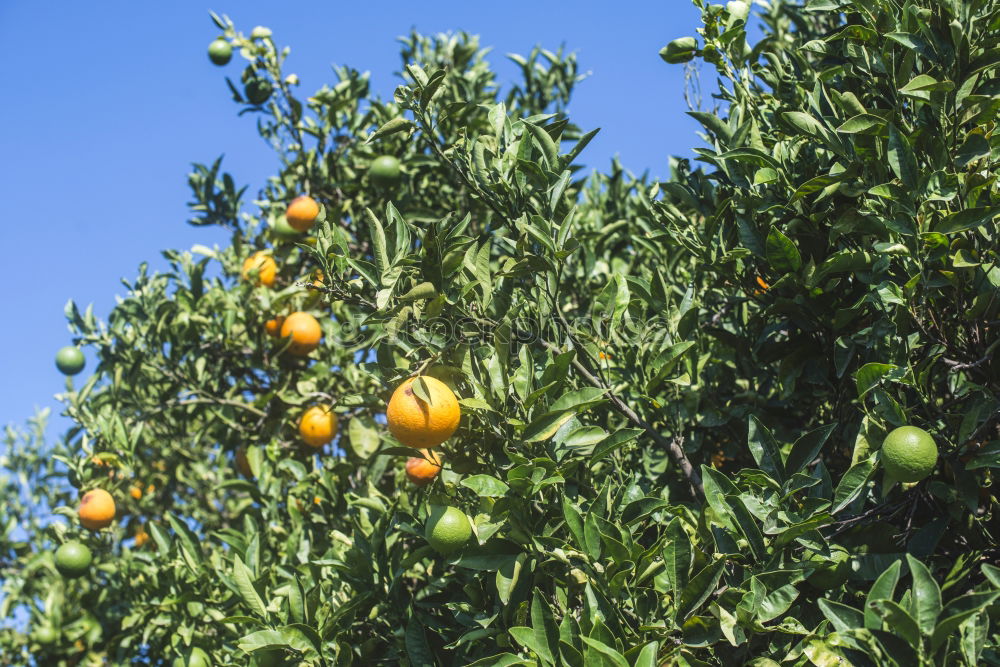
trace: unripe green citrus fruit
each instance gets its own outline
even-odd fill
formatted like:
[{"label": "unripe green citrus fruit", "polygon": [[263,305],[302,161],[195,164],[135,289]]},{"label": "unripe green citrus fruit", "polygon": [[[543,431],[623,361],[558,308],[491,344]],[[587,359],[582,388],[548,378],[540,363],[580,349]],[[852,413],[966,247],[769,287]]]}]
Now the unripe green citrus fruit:
[{"label": "unripe green citrus fruit", "polygon": [[54,559],[56,568],[65,578],[76,578],[86,573],[92,563],[92,554],[90,549],[84,544],[77,542],[68,542],[63,544],[55,551]]},{"label": "unripe green citrus fruit", "polygon": [[468,541],[472,534],[471,525],[465,513],[454,507],[433,506],[425,526],[425,536],[429,544],[440,553],[448,554],[458,550]]},{"label": "unripe green citrus fruit", "polygon": [[187,657],[176,657],[173,662],[173,667],[210,667],[211,663],[210,659],[206,652],[199,647],[193,647]]},{"label": "unripe green citrus fruit", "polygon": [[55,629],[48,625],[44,625],[34,629],[32,636],[35,641],[43,645],[47,645],[55,643],[58,638],[58,634]]},{"label": "unripe green citrus fruit", "polygon": [[230,44],[222,38],[218,38],[211,43],[208,50],[208,54],[211,61],[215,64],[221,66],[225,65],[230,61],[232,54],[232,48]]},{"label": "unripe green citrus fruit", "polygon": [[399,182],[401,174],[401,167],[400,162],[396,157],[386,155],[375,158],[370,165],[368,173],[371,180],[374,184],[380,187],[386,187],[394,185]]},{"label": "unripe green citrus fruit", "polygon": [[917,482],[928,476],[936,466],[938,450],[933,438],[927,431],[914,426],[902,426],[890,432],[883,441],[881,459],[886,471],[891,478],[899,482]]},{"label": "unripe green citrus fruit", "polygon": [[265,79],[259,78],[253,78],[246,82],[244,89],[245,95],[250,103],[256,105],[260,105],[266,102],[271,95],[273,89],[271,83]]},{"label": "unripe green citrus fruit", "polygon": [[56,357],[56,365],[59,371],[66,375],[75,375],[83,370],[85,363],[85,359],[81,350],[74,346],[65,346],[58,351]]},{"label": "unripe green citrus fruit", "polygon": [[302,233],[291,227],[284,216],[281,216],[276,219],[274,224],[271,228],[272,235],[277,239],[288,240],[294,239],[302,237]]},{"label": "unripe green citrus fruit", "polygon": [[815,588],[821,590],[831,590],[842,586],[847,580],[850,574],[850,555],[846,549],[839,545],[830,545],[830,553],[829,557],[820,552],[812,551],[807,554],[804,561],[816,566],[814,572],[807,577],[806,581]]}]

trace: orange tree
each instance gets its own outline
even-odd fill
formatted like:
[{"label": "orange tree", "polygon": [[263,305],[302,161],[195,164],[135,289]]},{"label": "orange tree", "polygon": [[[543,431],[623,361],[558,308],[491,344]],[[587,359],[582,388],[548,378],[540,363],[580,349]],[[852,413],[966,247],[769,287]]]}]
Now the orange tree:
[{"label": "orange tree", "polygon": [[[370,95],[364,74],[337,68],[337,81],[304,98],[266,28],[244,35],[222,17],[210,57],[222,67],[237,53],[246,63],[230,92],[276,152],[278,171],[250,202],[218,160],[191,173],[193,223],[230,229],[229,246],[165,252],[170,270],[151,275],[144,266],[106,322],[67,306],[74,342],[94,351],[95,372],[60,395],[74,425],[57,444],[42,444],[38,430],[6,433],[0,543],[0,662],[16,664],[421,665],[996,664],[1000,583],[991,470],[1000,464],[998,213],[996,120],[1000,104],[1000,1],[822,0],[712,5],[696,0],[704,15],[698,36],[673,40],[660,54],[670,64],[702,59],[719,83],[705,104],[690,87],[691,115],[705,127],[696,161],[675,160],[664,182],[637,179],[619,165],[585,176],[576,160],[590,139],[564,112],[579,77],[574,56],[540,49],[519,58],[522,80],[502,92],[477,42],[467,35],[403,38],[403,80],[390,102]],[[663,131],[671,119],[637,118],[636,132]],[[762,38],[748,44],[747,20],[762,22]],[[408,459],[431,470],[410,481]]]}]

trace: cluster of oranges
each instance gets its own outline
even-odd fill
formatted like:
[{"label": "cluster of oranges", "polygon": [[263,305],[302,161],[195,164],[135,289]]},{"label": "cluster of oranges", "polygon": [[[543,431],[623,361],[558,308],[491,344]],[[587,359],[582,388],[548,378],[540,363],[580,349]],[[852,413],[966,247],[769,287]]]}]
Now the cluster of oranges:
[{"label": "cluster of oranges", "polygon": [[[386,408],[386,421],[391,434],[402,444],[418,450],[419,455],[408,458],[405,467],[407,478],[416,486],[427,486],[438,476],[442,467],[442,456],[435,449],[453,435],[459,425],[461,410],[456,396],[446,384],[430,376],[408,378],[396,388]],[[263,327],[269,336],[287,341],[286,352],[303,358],[319,347],[323,331],[316,318],[307,312],[298,311],[270,318]],[[335,439],[338,429],[338,418],[331,406],[314,405],[308,408],[301,416],[298,423],[298,435],[306,445],[316,450]],[[81,525],[88,530],[97,531],[111,525],[116,515],[115,500],[108,491],[99,488],[88,491],[82,498],[77,512]],[[241,277],[267,288],[274,285],[278,271],[277,263],[267,251],[257,251],[243,261]],[[288,205],[285,217],[289,225],[298,232],[305,232],[313,226],[320,212],[319,205],[311,197],[304,195],[296,198]],[[245,446],[235,452],[236,467],[247,479],[253,476]],[[129,494],[138,501],[144,492],[141,486],[132,486]],[[135,540],[145,542],[149,536],[140,528]],[[419,381],[419,390],[413,387]]]}]

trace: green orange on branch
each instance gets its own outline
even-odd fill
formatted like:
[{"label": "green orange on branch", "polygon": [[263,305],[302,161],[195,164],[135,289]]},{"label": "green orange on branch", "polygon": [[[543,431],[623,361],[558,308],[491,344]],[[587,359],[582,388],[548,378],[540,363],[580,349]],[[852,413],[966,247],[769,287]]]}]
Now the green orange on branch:
[{"label": "green orange on branch", "polygon": [[208,54],[211,62],[219,66],[224,66],[230,61],[232,54],[232,46],[225,39],[219,38],[210,43],[208,50]]},{"label": "green orange on branch", "polygon": [[919,482],[932,473],[936,465],[938,456],[938,449],[933,437],[926,431],[916,426],[902,426],[889,433],[883,442],[881,450],[881,460],[887,474],[895,481],[906,483]]},{"label": "green orange on branch", "polygon": [[56,355],[56,365],[59,371],[68,376],[76,375],[82,371],[85,365],[85,358],[82,352],[78,347],[72,346],[67,346],[60,349]]},{"label": "green orange on branch", "polygon": [[369,167],[368,174],[371,181],[377,186],[385,188],[395,185],[400,181],[401,175],[401,163],[397,157],[386,155],[374,158]]},{"label": "green orange on branch", "polygon": [[76,578],[85,574],[89,569],[92,562],[92,553],[88,546],[72,540],[59,546],[54,555],[55,568],[66,578]]},{"label": "green orange on branch", "polygon": [[425,527],[425,537],[430,545],[441,554],[450,554],[462,548],[472,536],[472,529],[470,521],[465,513],[454,507],[432,506]]}]

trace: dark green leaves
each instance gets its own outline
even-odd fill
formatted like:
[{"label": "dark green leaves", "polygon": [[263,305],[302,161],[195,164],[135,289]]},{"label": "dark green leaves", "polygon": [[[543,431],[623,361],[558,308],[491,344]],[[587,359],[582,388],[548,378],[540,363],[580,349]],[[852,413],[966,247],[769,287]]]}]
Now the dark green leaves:
[{"label": "dark green leaves", "polygon": [[767,259],[770,265],[777,273],[782,274],[798,271],[802,264],[802,260],[799,251],[791,240],[775,227],[769,231],[766,241],[766,247]]},{"label": "dark green leaves", "polygon": [[898,130],[894,124],[889,124],[887,159],[894,173],[910,191],[916,189],[919,181],[916,157],[915,156],[909,140]]}]

